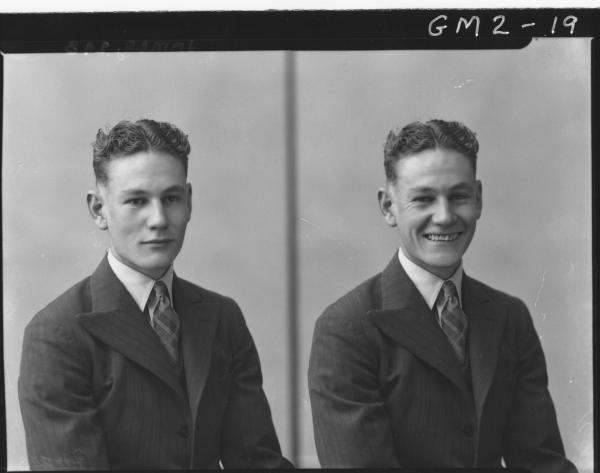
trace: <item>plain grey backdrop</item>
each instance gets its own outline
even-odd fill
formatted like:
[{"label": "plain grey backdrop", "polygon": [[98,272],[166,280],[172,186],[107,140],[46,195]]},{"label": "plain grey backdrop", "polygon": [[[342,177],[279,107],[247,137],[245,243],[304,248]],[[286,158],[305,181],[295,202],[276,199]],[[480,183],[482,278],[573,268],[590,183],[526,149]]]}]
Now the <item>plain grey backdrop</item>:
[{"label": "plain grey backdrop", "polygon": [[[305,373],[315,319],[328,304],[384,267],[398,246],[397,236],[380,217],[375,193],[384,182],[383,145],[388,131],[416,119],[440,118],[461,120],[477,132],[481,147],[477,174],[483,183],[483,214],[464,263],[468,274],[525,300],[531,312],[546,354],[551,389],[567,454],[584,473],[593,471],[592,350],[590,43],[588,39],[535,39],[525,50],[443,51],[296,52],[299,275],[299,371],[300,435],[298,467],[317,467]],[[290,431],[287,335],[285,133],[285,52],[121,53],[4,55],[3,189],[3,231],[4,351],[9,469],[28,469],[16,388],[24,327],[34,314],[57,295],[93,271],[107,248],[106,235],[95,228],[85,206],[85,192],[93,186],[90,144],[99,128],[144,117],[173,122],[189,134],[192,147],[188,180],[193,184],[193,215],[175,270],[181,277],[235,298],[243,310],[261,357],[266,391],[284,454],[290,454]]]}]

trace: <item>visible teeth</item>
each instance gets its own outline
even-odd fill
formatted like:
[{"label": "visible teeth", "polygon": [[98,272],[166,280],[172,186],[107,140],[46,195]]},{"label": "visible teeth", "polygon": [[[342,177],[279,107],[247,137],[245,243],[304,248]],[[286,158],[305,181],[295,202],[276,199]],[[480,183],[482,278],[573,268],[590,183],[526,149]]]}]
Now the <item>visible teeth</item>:
[{"label": "visible teeth", "polygon": [[454,233],[452,234],[426,234],[425,237],[430,240],[433,241],[453,241],[457,239],[459,235],[459,233]]}]

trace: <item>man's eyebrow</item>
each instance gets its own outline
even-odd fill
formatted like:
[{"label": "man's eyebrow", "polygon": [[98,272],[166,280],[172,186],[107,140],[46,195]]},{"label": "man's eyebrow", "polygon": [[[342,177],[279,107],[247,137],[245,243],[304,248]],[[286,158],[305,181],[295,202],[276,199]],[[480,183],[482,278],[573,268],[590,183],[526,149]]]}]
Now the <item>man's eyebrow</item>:
[{"label": "man's eyebrow", "polygon": [[[121,195],[130,196],[137,196],[146,195],[149,193],[142,189],[132,188],[130,189],[125,189],[121,191]],[[185,185],[173,185],[163,190],[161,193],[185,192]]]},{"label": "man's eyebrow", "polygon": [[131,188],[133,189],[125,189],[120,192],[122,195],[133,196],[141,195],[145,195],[148,193],[147,192],[141,189]]},{"label": "man's eyebrow", "polygon": [[164,190],[163,193],[178,192],[185,192],[186,187],[184,186],[186,185],[173,185]]},{"label": "man's eyebrow", "polygon": [[472,183],[464,182],[463,182],[455,185],[450,188],[452,190],[464,190],[462,189],[468,190],[472,190],[474,187]]},{"label": "man's eyebrow", "polygon": [[[418,193],[436,193],[440,190],[429,186],[414,186],[416,187],[409,188],[408,191],[409,194]],[[473,190],[473,184],[466,182],[461,182],[450,187],[449,191],[462,190]]]},{"label": "man's eyebrow", "polygon": [[417,186],[408,189],[408,193],[428,193],[435,192],[437,191],[433,188],[428,186]]}]

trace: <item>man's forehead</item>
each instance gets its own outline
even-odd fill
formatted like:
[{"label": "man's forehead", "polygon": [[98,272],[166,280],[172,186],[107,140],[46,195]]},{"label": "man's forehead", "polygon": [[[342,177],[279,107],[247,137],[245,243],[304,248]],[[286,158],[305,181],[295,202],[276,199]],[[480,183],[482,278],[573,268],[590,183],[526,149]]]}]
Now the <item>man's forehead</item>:
[{"label": "man's forehead", "polygon": [[111,167],[117,167],[129,166],[135,164],[147,166],[154,162],[160,163],[165,166],[180,167],[185,170],[185,166],[181,160],[167,152],[151,150],[143,150],[127,154],[119,154],[111,155],[105,162],[105,166],[107,169]]},{"label": "man's forehead", "polygon": [[[146,194],[155,189],[150,189],[143,187],[130,186],[118,189],[119,194],[135,195],[139,195]],[[160,192],[167,193],[181,193],[185,192],[186,188],[186,184],[176,184],[163,188],[159,188]]]},{"label": "man's forehead", "polygon": [[133,180],[129,183],[121,183],[121,182],[114,184],[114,178],[112,181],[109,177],[105,182],[96,181],[96,186],[99,191],[104,193],[111,192],[121,194],[143,194],[158,191],[163,192],[172,192],[177,193],[186,191],[188,183],[175,183],[164,186],[154,185],[159,183],[151,183],[147,185],[143,182],[137,182]]},{"label": "man's forehead", "polygon": [[187,174],[185,165],[177,158],[167,153],[148,151],[143,151],[132,154],[111,156],[105,163],[103,167],[108,180],[115,179],[125,176],[128,178],[134,177],[138,174],[151,172],[160,173],[170,172]]},{"label": "man's forehead", "polygon": [[395,171],[397,178],[408,177],[418,177],[432,175],[438,176],[447,173],[462,174],[475,179],[475,168],[472,160],[463,154],[453,150],[446,150],[437,148],[403,156],[400,156],[394,165]]},{"label": "man's forehead", "polygon": [[430,192],[453,191],[464,190],[473,190],[477,185],[477,180],[472,170],[468,169],[457,170],[450,168],[446,170],[434,169],[425,166],[421,168],[412,169],[407,172],[398,169],[395,181],[388,183],[403,193]]},{"label": "man's forehead", "polygon": [[476,181],[462,181],[460,182],[450,183],[446,185],[446,184],[441,183],[437,185],[432,185],[416,184],[412,185],[409,183],[403,186],[401,182],[399,186],[408,193],[436,193],[442,191],[469,191],[473,190],[476,186]]}]

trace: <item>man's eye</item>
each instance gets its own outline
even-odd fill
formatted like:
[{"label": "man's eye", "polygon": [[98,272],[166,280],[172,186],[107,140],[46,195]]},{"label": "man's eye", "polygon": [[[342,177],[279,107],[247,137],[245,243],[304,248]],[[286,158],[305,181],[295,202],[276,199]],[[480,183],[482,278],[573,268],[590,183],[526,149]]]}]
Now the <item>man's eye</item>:
[{"label": "man's eye", "polygon": [[125,203],[129,205],[135,206],[139,206],[143,205],[144,201],[145,200],[140,198],[137,198],[133,199],[128,199]]},{"label": "man's eye", "polygon": [[433,199],[432,197],[428,196],[417,196],[413,198],[413,201],[420,203],[427,203],[432,201]]},{"label": "man's eye", "polygon": [[454,194],[451,196],[451,200],[466,200],[471,198],[470,194],[466,193],[456,193],[458,194]]},{"label": "man's eye", "polygon": [[167,196],[165,197],[165,201],[168,203],[180,202],[182,200],[181,196],[177,195],[170,195],[172,196]]}]

